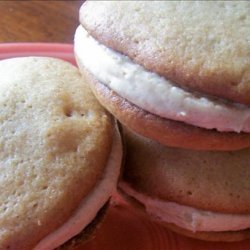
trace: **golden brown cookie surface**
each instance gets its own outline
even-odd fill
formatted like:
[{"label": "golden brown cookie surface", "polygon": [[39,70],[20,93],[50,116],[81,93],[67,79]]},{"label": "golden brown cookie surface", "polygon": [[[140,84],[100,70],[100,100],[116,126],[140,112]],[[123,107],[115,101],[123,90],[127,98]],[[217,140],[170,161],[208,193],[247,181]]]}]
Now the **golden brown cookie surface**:
[{"label": "golden brown cookie surface", "polygon": [[249,214],[250,210],[249,183],[250,170],[249,163],[249,149],[231,152],[202,151],[198,151],[174,148],[164,146],[152,140],[142,137],[125,128],[124,132],[127,145],[127,153],[123,176],[123,180],[128,183],[136,190],[152,197],[166,201],[173,201],[179,204],[186,205],[208,211],[227,213],[244,214]]},{"label": "golden brown cookie surface", "polygon": [[0,125],[1,136],[0,141],[1,148],[0,157],[1,164],[0,181],[1,192],[0,197],[1,222],[0,243],[0,248],[9,247],[13,249],[17,246],[24,249],[33,248],[36,243],[46,235],[65,222],[77,207],[84,196],[88,194],[99,179],[106,165],[112,145],[112,133],[113,129],[110,116],[98,103],[84,82],[76,68],[69,64],[55,59],[30,57],[5,60],[0,62],[1,89],[0,94],[0,104],[1,108]]},{"label": "golden brown cookie surface", "polygon": [[157,73],[183,87],[206,94],[212,95],[250,105],[250,59],[249,30],[250,22],[249,17],[250,5],[247,1],[235,2],[195,2],[190,1],[178,2],[170,1],[152,2],[148,1],[130,2],[88,2],[83,5],[80,12],[80,20],[83,26],[100,42],[130,57],[137,63],[142,65],[149,70]]}]

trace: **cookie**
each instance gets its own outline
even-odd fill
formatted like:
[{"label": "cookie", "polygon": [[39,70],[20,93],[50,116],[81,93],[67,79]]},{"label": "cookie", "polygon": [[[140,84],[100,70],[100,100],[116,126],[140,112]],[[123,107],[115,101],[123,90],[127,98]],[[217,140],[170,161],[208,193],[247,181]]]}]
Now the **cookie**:
[{"label": "cookie", "polygon": [[147,138],[141,136],[128,129],[124,129],[124,133],[127,144],[127,153],[122,180],[119,185],[119,189],[129,197],[137,201],[146,212],[155,220],[173,230],[186,235],[200,239],[220,241],[231,241],[249,238],[250,218],[249,175],[250,177],[249,156],[249,149],[230,152],[206,151],[199,151],[169,147]]},{"label": "cookie", "polygon": [[[158,118],[178,122],[182,126],[183,134],[188,124],[193,127],[210,131],[208,134],[215,135],[214,130],[219,133],[224,134],[232,133],[235,138],[239,133],[241,138],[250,131],[249,89],[249,72],[250,60],[248,39],[249,35],[249,21],[247,13],[250,7],[249,3],[243,2],[238,4],[231,2],[214,3],[206,2],[145,2],[141,1],[136,3],[128,2],[87,2],[80,8],[80,18],[81,24],[76,31],[75,40],[75,52],[80,69],[84,68],[95,78],[120,97],[137,107],[142,113],[146,112],[152,114]],[[174,137],[162,141],[156,131],[152,138],[171,146],[191,148],[189,146],[181,143]],[[194,148],[211,150],[210,143],[213,139],[212,135],[207,141],[207,147],[203,147],[205,143],[201,136],[198,144]],[[239,139],[239,148],[249,147]],[[140,124],[140,118],[135,113],[134,122]],[[226,143],[222,143],[217,149],[223,151]],[[106,99],[105,103],[112,106],[112,99]],[[138,132],[145,135],[142,128]],[[231,148],[227,146],[230,150],[234,150],[234,143]],[[126,126],[133,127],[127,122]],[[154,131],[153,125],[149,130]],[[220,140],[219,135],[216,140]]]},{"label": "cookie", "polygon": [[1,218],[0,249],[53,249],[63,244],[82,231],[94,220],[103,206],[108,203],[111,195],[115,189],[119,174],[122,152],[120,135],[114,120],[98,103],[76,67],[58,59],[42,57],[23,57],[4,60],[0,61],[1,88],[0,95],[1,115],[0,119],[1,141],[1,165],[0,182],[1,190],[0,201]]},{"label": "cookie", "polygon": [[141,1],[136,3],[128,2],[101,2],[97,4],[89,1],[80,9],[80,22],[87,29],[89,33],[104,45],[127,56],[150,71],[154,72],[185,88],[206,94],[223,98],[241,103],[250,104],[250,57],[249,53],[250,47],[248,40],[250,33],[249,29],[250,21],[249,16],[250,6],[249,2],[197,2],[193,1],[183,2],[155,2]]}]

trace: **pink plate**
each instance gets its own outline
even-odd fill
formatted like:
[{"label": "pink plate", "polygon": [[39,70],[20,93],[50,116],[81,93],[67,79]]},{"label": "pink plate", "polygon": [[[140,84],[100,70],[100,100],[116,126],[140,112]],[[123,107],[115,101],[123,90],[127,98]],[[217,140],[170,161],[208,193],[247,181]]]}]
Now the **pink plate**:
[{"label": "pink plate", "polygon": [[[118,197],[113,203],[101,228],[97,231],[95,239],[88,242],[83,246],[80,246],[76,249],[93,250],[250,250],[250,240],[236,243],[214,243],[191,239],[175,234],[152,222],[144,215],[138,212]],[[7,44],[0,44],[0,59],[25,56],[48,56],[60,58],[75,64],[73,52],[73,46],[69,44],[22,43],[18,44],[12,43]]]}]

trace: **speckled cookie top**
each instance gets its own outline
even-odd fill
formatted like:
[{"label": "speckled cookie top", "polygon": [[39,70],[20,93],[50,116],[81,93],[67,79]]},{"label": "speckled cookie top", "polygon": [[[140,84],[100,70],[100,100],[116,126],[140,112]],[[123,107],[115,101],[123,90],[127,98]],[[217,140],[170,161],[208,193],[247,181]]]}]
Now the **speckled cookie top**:
[{"label": "speckled cookie top", "polygon": [[65,62],[50,58],[29,57],[31,58],[18,58],[0,61],[0,106],[1,110],[0,117],[0,187],[1,191],[0,198],[0,249],[10,248],[11,249],[30,249],[42,238],[63,223],[77,207],[84,196],[89,193],[100,177],[108,159],[112,143],[112,131],[111,118],[96,100],[75,67]]},{"label": "speckled cookie top", "polygon": [[249,181],[250,175],[250,168],[249,161],[250,153],[249,149],[231,152],[198,151],[174,148],[164,146],[156,142],[136,134],[125,128],[125,138],[127,142],[127,148],[126,161],[123,179],[138,191],[148,195],[154,198],[169,201],[173,201],[179,204],[216,212],[245,214],[249,214],[250,210],[250,192],[249,194],[250,185]]},{"label": "speckled cookie top", "polygon": [[246,1],[235,2],[231,1],[224,2],[200,1],[140,1],[136,2],[130,1],[115,1],[93,2],[85,2],[80,11],[80,20],[82,24],[89,32],[93,36],[102,43],[128,56],[149,70],[156,72],[179,85],[194,91],[227,99],[246,104],[250,104],[250,10],[250,3]]}]

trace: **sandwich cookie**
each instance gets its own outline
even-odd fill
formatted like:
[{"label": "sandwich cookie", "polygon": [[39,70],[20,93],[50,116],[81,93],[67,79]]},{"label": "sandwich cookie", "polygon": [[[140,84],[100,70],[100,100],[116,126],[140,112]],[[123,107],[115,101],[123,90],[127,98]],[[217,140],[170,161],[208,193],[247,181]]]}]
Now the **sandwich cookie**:
[{"label": "sandwich cookie", "polygon": [[124,196],[130,200],[133,204],[142,209],[149,214],[151,218],[168,228],[179,233],[195,238],[211,241],[239,241],[250,237],[250,184],[249,180],[250,174],[250,149],[245,149],[238,151],[227,152],[209,151],[198,151],[169,147],[135,133],[128,129],[124,129],[124,133],[127,144],[127,151],[123,177],[119,185],[119,189]]},{"label": "sandwich cookie", "polygon": [[94,230],[108,206],[110,197],[116,188],[122,155],[121,138],[113,118],[101,107],[84,81],[76,67],[59,59],[40,57],[25,57],[4,60],[0,61],[0,73],[1,79],[0,101],[1,111],[0,118],[1,144],[0,159],[1,163],[0,180],[0,212],[0,249],[34,249],[39,250],[54,249],[65,244],[70,245],[69,241],[81,232],[84,238]]},{"label": "sandwich cookie", "polygon": [[95,2],[87,1],[80,9],[80,24],[75,35],[75,53],[80,69],[87,74],[87,80],[99,101],[124,124],[140,134],[158,141],[166,145],[203,150],[234,150],[250,147],[250,98],[250,73],[249,16],[250,4],[246,2],[182,2],[160,1],[119,2],[113,1]]}]

